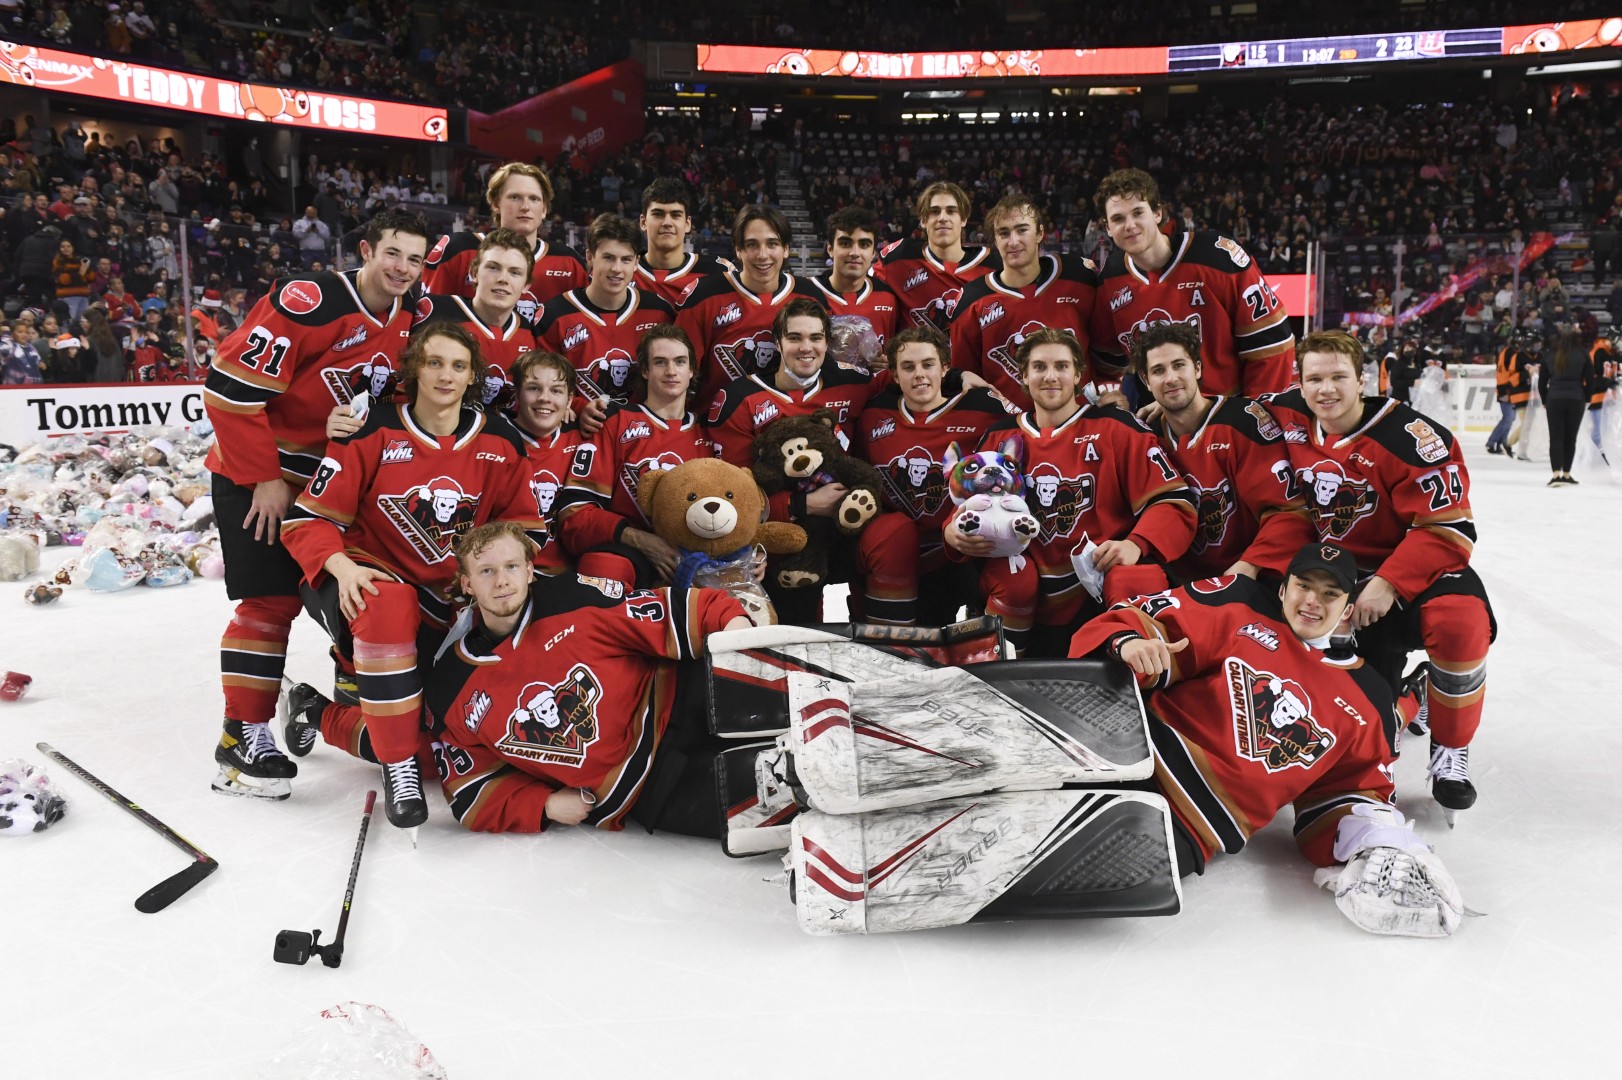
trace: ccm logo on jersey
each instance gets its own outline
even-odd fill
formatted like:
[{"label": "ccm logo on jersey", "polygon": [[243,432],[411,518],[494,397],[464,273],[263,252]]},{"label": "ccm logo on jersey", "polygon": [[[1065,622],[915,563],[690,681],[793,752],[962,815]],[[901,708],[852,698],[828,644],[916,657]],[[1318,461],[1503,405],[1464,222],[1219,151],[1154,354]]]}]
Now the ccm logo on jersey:
[{"label": "ccm logo on jersey", "polygon": [[567,270],[546,270],[544,276],[549,277],[555,277],[566,278],[574,275],[574,271],[565,269]]},{"label": "ccm logo on jersey", "polygon": [[488,452],[478,452],[475,456],[475,460],[482,460],[491,461],[500,464],[505,463],[507,459],[504,455]]}]

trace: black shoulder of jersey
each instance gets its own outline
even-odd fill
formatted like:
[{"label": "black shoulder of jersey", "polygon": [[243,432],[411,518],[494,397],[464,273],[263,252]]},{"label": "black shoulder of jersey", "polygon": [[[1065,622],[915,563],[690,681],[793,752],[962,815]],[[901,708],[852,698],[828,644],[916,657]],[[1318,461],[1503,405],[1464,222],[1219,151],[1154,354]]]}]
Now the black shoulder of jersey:
[{"label": "black shoulder of jersey", "polygon": [[532,320],[533,332],[537,334],[543,333],[555,320],[578,310],[567,298],[568,292],[550,298],[537,310]]},{"label": "black shoulder of jersey", "polygon": [[[1390,402],[1389,409],[1367,432],[1377,443],[1404,463],[1421,468],[1436,467],[1447,460],[1455,440],[1454,435],[1448,427],[1425,416],[1404,403],[1384,398],[1364,397],[1365,409],[1377,409]],[[1422,456],[1422,448],[1433,445],[1437,438],[1446,449],[1443,455]]]},{"label": "black shoulder of jersey", "polygon": [[830,386],[841,386],[853,384],[863,384],[871,382],[871,376],[863,371],[841,365],[831,359],[825,359],[822,370],[822,378],[825,385]]},{"label": "black shoulder of jersey", "polygon": [[979,277],[963,286],[962,295],[955,308],[953,318],[954,322],[960,316],[974,303],[980,299],[993,293],[988,281],[995,271]]},{"label": "black shoulder of jersey", "polygon": [[[1233,603],[1242,604],[1260,616],[1282,621],[1281,609],[1276,595],[1270,593],[1254,580],[1244,575],[1229,575],[1202,579],[1185,584],[1181,590],[1193,601],[1202,605],[1215,607]],[[1286,625],[1282,632],[1291,633]]]},{"label": "black shoulder of jersey", "polygon": [[977,387],[964,393],[955,410],[960,410],[984,412],[1000,419],[1009,417],[1010,415],[1002,400],[983,387]]},{"label": "black shoulder of jersey", "polygon": [[1114,405],[1092,405],[1090,414],[1092,418],[1111,421],[1124,425],[1136,432],[1153,434],[1151,430],[1127,410]]},{"label": "black shoulder of jersey", "polygon": [[1392,754],[1397,752],[1397,743],[1401,723],[1390,683],[1369,663],[1363,662],[1343,668],[1361,691],[1380,712],[1382,733]]},{"label": "black shoulder of jersey", "polygon": [[574,260],[584,268],[587,264],[583,256],[569,245],[548,243],[546,255],[550,257],[568,258]]},{"label": "black shoulder of jersey", "polygon": [[1105,281],[1118,277],[1128,276],[1125,253],[1120,249],[1112,246],[1109,253],[1100,269],[1100,280]]},{"label": "black shoulder of jersey", "polygon": [[965,248],[965,256],[963,262],[972,262],[976,256],[970,253],[984,252],[984,257],[977,265],[982,267],[988,272],[996,272],[1002,269],[1000,254],[990,245],[978,245]]},{"label": "black shoulder of jersey", "polygon": [[1294,386],[1284,391],[1265,395],[1258,398],[1269,410],[1291,412],[1298,414],[1302,419],[1311,419],[1311,413],[1305,402],[1304,396],[1299,386]]},{"label": "black shoulder of jersey", "polygon": [[873,287],[874,291],[888,294],[892,296],[896,296],[895,291],[885,282],[881,279],[873,276],[869,276],[868,280]]},{"label": "black shoulder of jersey", "polygon": [[735,291],[729,277],[724,272],[704,276],[682,302],[681,306],[683,310],[697,306],[706,300],[716,297],[734,295]]},{"label": "black shoulder of jersey", "polygon": [[1061,274],[1065,279],[1095,286],[1101,281],[1097,264],[1091,259],[1083,256],[1066,253],[1059,255]]},{"label": "black shoulder of jersey", "polygon": [[[624,601],[624,586],[618,582],[610,582],[601,587],[595,580],[589,581],[576,574],[561,574],[549,577],[536,574],[531,584],[532,621],[537,622],[552,617],[591,608],[618,608]],[[621,587],[620,595],[612,595],[615,586]]]},{"label": "black shoulder of jersey", "polygon": [[791,295],[811,298],[826,308],[827,304],[827,298],[817,286],[811,276],[794,275],[794,285]]},{"label": "black shoulder of jersey", "polygon": [[362,428],[350,435],[337,438],[330,441],[341,444],[346,444],[363,441],[379,430],[406,430],[399,412],[401,406],[394,401],[374,402],[368,411]]},{"label": "black shoulder of jersey", "polygon": [[674,320],[675,311],[674,307],[656,293],[648,289],[638,289],[638,304],[639,310],[661,311]]},{"label": "black shoulder of jersey", "polygon": [[877,394],[869,398],[863,409],[864,413],[868,409],[893,411],[898,410],[903,399],[899,388],[892,384]]},{"label": "black shoulder of jersey", "polygon": [[744,376],[731,381],[721,388],[715,401],[709,408],[706,418],[706,422],[710,427],[722,423],[754,394],[760,391],[760,385],[748,376]]},{"label": "black shoulder of jersey", "polygon": [[1219,424],[1234,430],[1251,442],[1259,444],[1270,444],[1282,441],[1282,430],[1260,402],[1243,395],[1233,394],[1224,398],[1209,421],[1210,424]]},{"label": "black shoulder of jersey", "polygon": [[[324,326],[357,309],[359,305],[352,291],[353,285],[333,270],[278,279],[269,295],[272,306],[277,313],[290,321],[303,326]],[[291,309],[286,305],[290,301],[295,302],[297,308]]]},{"label": "black shoulder of jersey", "polygon": [[463,231],[444,235],[431,247],[425,265],[431,269],[438,266],[449,259],[468,251],[476,251],[482,241],[482,234],[471,231]]},{"label": "black shoulder of jersey", "polygon": [[1195,230],[1182,261],[1231,274],[1248,269],[1253,263],[1253,259],[1238,242],[1216,231],[1206,230]]},{"label": "black shoulder of jersey", "polygon": [[1022,433],[1023,431],[1018,424],[1019,416],[1015,415],[1006,415],[996,421],[987,429],[986,438],[994,434],[1000,434],[1005,432],[1016,433]]},{"label": "black shoulder of jersey", "polygon": [[733,265],[729,260],[706,254],[700,253],[694,267],[693,273],[712,275],[735,269]]},{"label": "black shoulder of jersey", "polygon": [[514,423],[502,413],[487,413],[485,432],[489,434],[503,439],[512,445],[517,452],[520,460],[527,458],[527,450],[523,437]]},{"label": "black shoulder of jersey", "polygon": [[904,260],[914,260],[922,258],[925,243],[922,239],[909,235],[893,242],[882,249],[878,261],[883,264]]}]

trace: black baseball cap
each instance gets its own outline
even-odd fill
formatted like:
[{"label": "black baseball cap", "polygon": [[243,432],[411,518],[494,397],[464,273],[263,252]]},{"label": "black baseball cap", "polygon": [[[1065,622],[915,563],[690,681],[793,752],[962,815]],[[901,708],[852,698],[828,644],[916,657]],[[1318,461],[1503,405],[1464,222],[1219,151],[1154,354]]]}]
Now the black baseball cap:
[{"label": "black baseball cap", "polygon": [[1315,541],[1304,546],[1296,553],[1288,567],[1288,575],[1299,576],[1312,571],[1321,571],[1329,574],[1343,591],[1349,594],[1354,591],[1358,574],[1355,560],[1350,552],[1336,544],[1324,541]]}]

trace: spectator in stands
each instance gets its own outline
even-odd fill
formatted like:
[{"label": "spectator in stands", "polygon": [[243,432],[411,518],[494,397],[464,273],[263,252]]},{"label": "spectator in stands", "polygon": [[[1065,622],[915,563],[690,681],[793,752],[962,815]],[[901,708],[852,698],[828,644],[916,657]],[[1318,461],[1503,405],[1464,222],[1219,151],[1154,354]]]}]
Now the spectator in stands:
[{"label": "spectator in stands", "polygon": [[13,328],[9,339],[0,335],[0,385],[36,384],[42,382],[41,357],[35,345],[36,331],[31,322],[19,321]]},{"label": "spectator in stands", "polygon": [[107,312],[99,304],[90,306],[86,313],[88,329],[85,335],[85,346],[91,358],[85,366],[90,381],[114,383],[125,381],[127,369],[124,354],[109,322]]},{"label": "spectator in stands", "polygon": [[321,217],[315,204],[306,207],[304,215],[292,225],[292,232],[297,241],[301,262],[307,269],[312,263],[325,259],[333,231]]},{"label": "spectator in stands", "polygon": [[55,298],[65,304],[71,318],[76,320],[88,304],[90,287],[93,278],[90,259],[76,253],[73,242],[68,239],[61,239],[57,247],[57,253],[52,264],[52,278]]}]

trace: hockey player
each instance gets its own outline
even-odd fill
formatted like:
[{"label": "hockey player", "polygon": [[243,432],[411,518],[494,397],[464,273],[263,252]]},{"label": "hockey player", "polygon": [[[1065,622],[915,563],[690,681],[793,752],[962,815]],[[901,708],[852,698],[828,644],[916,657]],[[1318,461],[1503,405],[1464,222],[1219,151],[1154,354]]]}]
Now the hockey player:
[{"label": "hockey player", "polygon": [[639,404],[614,405],[596,436],[578,447],[557,505],[563,548],[580,561],[581,572],[643,587],[670,582],[682,554],[655,533],[635,497],[641,480],[650,470],[667,470],[686,461],[715,456],[710,435],[687,408],[693,373],[693,347],[680,327],[667,323],[650,328],[636,348],[636,377],[644,387]]},{"label": "hockey player", "polygon": [[307,602],[354,664],[367,742],[349,724],[322,725],[326,740],[381,764],[386,815],[396,827],[413,828],[428,816],[417,763],[420,734],[421,677],[418,670],[419,635],[428,654],[452,616],[444,591],[454,578],[453,545],[458,535],[494,517],[533,518],[530,475],[522,439],[507,421],[478,407],[483,368],[476,340],[462,327],[441,322],[415,337],[401,367],[408,404],[378,403],[357,435],[336,441],[282,525],[283,540],[302,569]]},{"label": "hockey player", "polygon": [[1239,392],[1251,397],[1287,389],[1293,378],[1294,340],[1286,311],[1252,259],[1236,241],[1212,231],[1164,230],[1165,215],[1157,183],[1141,169],[1124,169],[1106,176],[1095,196],[1095,204],[1117,249],[1107,260],[1090,313],[1092,348],[1117,370],[1125,364],[1131,336],[1154,322],[1185,322],[1199,331],[1202,347],[1201,389],[1212,396]]},{"label": "hockey player", "polygon": [[[940,530],[954,508],[943,458],[951,445],[973,450],[992,426],[1009,415],[1005,404],[982,387],[947,396],[942,386],[949,367],[947,341],[931,326],[911,326],[895,336],[886,344],[886,360],[894,384],[868,401],[854,426],[856,453],[874,465],[885,479],[885,504],[913,519],[919,531],[919,623],[929,627],[953,622],[959,607],[974,594],[977,565],[946,559]],[[1030,620],[1031,610],[1010,613],[992,605],[987,613]]]},{"label": "hockey player", "polygon": [[1430,661],[1401,703],[1406,720],[1428,721],[1431,735],[1430,774],[1433,796],[1451,819],[1477,799],[1469,774],[1468,747],[1481,720],[1488,649],[1496,630],[1483,584],[1469,564],[1476,535],[1470,503],[1469,478],[1461,449],[1452,434],[1396,400],[1364,397],[1358,392],[1363,350],[1355,338],[1338,330],[1307,335],[1297,356],[1301,386],[1266,402],[1284,429],[1290,457],[1319,537],[1342,545],[1354,554],[1363,580],[1352,612],[1360,652],[1397,688],[1409,650],[1423,647]]},{"label": "hockey player", "polygon": [[885,247],[875,275],[897,294],[905,325],[931,326],[945,333],[956,312],[967,284],[1001,267],[1000,260],[994,248],[983,246],[965,247],[962,238],[971,209],[970,197],[961,187],[948,181],[937,181],[927,186],[918,197],[916,208],[924,239],[904,238]]},{"label": "hockey player", "polygon": [[[1086,369],[1082,344],[1065,330],[1047,327],[1028,334],[1015,355],[1033,409],[995,424],[983,437],[980,449],[997,449],[1008,435],[1018,433],[1024,441],[1027,502],[1042,527],[1026,552],[1038,575],[1038,595],[1028,654],[1035,657],[1061,656],[1085,612],[1087,597],[1077,568],[1092,569],[1102,576],[1101,600],[1107,604],[1167,588],[1164,566],[1182,556],[1195,535],[1194,496],[1151,432],[1125,410],[1076,400]],[[1016,610],[1025,591],[1013,568],[1004,569],[991,562],[980,577],[987,602]],[[950,521],[942,533],[946,544],[967,557],[989,556],[992,542],[964,534]],[[1025,628],[1006,618],[1011,640]]]},{"label": "hockey player", "polygon": [[587,250],[591,274],[590,284],[555,297],[542,308],[535,330],[542,347],[565,356],[576,369],[577,387],[574,409],[588,433],[595,431],[609,405],[627,403],[638,342],[651,327],[672,323],[675,313],[659,296],[639,290],[634,284],[637,268],[637,229],[627,218],[604,213],[593,220],[588,233]]},{"label": "hockey player", "polygon": [[566,422],[575,389],[573,366],[559,354],[537,350],[525,353],[514,363],[511,373],[516,389],[512,416],[524,443],[531,470],[529,489],[534,498],[535,518],[522,522],[535,548],[535,568],[548,576],[572,570],[573,564],[560,539],[557,523],[562,491],[579,447],[586,439],[575,426]]},{"label": "hockey player", "polygon": [[1040,248],[1045,236],[1045,215],[1030,195],[1016,194],[1005,197],[986,215],[1001,259],[1001,269],[984,275],[966,287],[950,328],[953,365],[981,377],[1010,402],[1025,410],[1032,406],[1014,355],[1027,336],[1045,327],[1068,331],[1078,340],[1084,357],[1088,348],[1088,325],[1098,279],[1096,265],[1088,258],[1070,255],[1043,255]]},{"label": "hockey player", "polygon": [[852,206],[837,211],[828,218],[826,249],[832,262],[830,272],[811,279],[811,284],[821,295],[822,301],[833,317],[852,316],[866,319],[881,345],[895,335],[899,323],[899,300],[886,284],[869,276],[874,260],[879,224],[876,214],[862,207]]},{"label": "hockey player", "polygon": [[[794,297],[778,315],[774,332],[775,365],[765,373],[735,380],[714,397],[706,422],[720,458],[747,469],[754,463],[753,439],[774,420],[788,416],[807,416],[823,408],[833,414],[841,443],[851,446],[851,426],[877,388],[868,376],[826,361],[831,319],[823,305],[807,297]],[[833,517],[852,505],[870,519],[854,542],[839,542],[832,553],[832,582],[863,578],[863,608],[867,622],[911,624],[917,592],[917,538],[911,519],[902,513],[877,514],[879,506],[860,503],[866,496],[834,481],[808,490],[773,495],[770,514],[774,520],[798,521],[809,516]],[[823,582],[810,587],[788,587],[769,573],[766,585],[782,622],[815,623]]]},{"label": "hockey player", "polygon": [[1202,366],[1199,331],[1185,323],[1155,323],[1135,335],[1130,344],[1131,372],[1141,380],[1161,410],[1149,423],[1174,466],[1188,479],[1196,502],[1198,529],[1186,554],[1172,565],[1173,578],[1182,582],[1222,575],[1281,575],[1289,559],[1314,533],[1290,463],[1279,424],[1262,404],[1235,393],[1209,397],[1200,390]]},{"label": "hockey player", "polygon": [[221,641],[221,669],[225,700],[224,732],[214,755],[221,768],[214,790],[280,799],[288,797],[297,766],[277,749],[269,724],[276,707],[291,624],[299,611],[300,568],[281,543],[280,530],[289,506],[321,462],[326,416],[336,406],[347,405],[357,380],[384,381],[403,353],[413,313],[403,299],[420,277],[429,234],[420,216],[390,209],[371,218],[360,245],[361,269],[286,279],[257,304],[221,346],[204,390],[204,403],[217,440],[207,459],[226,570],[227,593],[238,605]]},{"label": "hockey player", "polygon": [[783,269],[793,234],[786,216],[774,207],[750,203],[738,210],[732,233],[739,269],[706,278],[683,302],[676,319],[695,346],[699,402],[708,402],[732,380],[763,372],[772,366],[775,355],[773,326],[780,313],[795,297],[821,298],[811,286]]},{"label": "hockey player", "polygon": [[1146,690],[1156,785],[1173,810],[1181,873],[1201,873],[1214,853],[1235,854],[1286,805],[1294,805],[1296,844],[1320,870],[1318,881],[1334,889],[1343,911],[1362,928],[1377,933],[1441,936],[1451,933],[1464,912],[1450,875],[1394,807],[1392,776],[1400,721],[1387,683],[1358,657],[1331,647],[1331,634],[1351,616],[1358,564],[1349,551],[1333,543],[1312,541],[1295,554],[1277,594],[1242,576],[1208,579],[1119,606],[1084,625],[1071,642],[1070,656],[1104,653],[1128,664]]},{"label": "hockey player", "polygon": [[[532,322],[545,302],[569,289],[583,287],[587,282],[586,266],[577,252],[567,246],[552,244],[539,238],[553,201],[553,186],[546,172],[537,165],[511,161],[491,172],[485,193],[497,227],[512,229],[534,247],[531,277],[517,305],[518,313]],[[442,236],[428,255],[424,282],[429,293],[458,295],[472,299],[476,283],[474,260],[483,234],[466,231]]]},{"label": "hockey player", "polygon": [[518,313],[517,306],[529,282],[533,266],[533,244],[512,229],[497,228],[482,236],[471,268],[476,282],[471,299],[458,294],[424,296],[418,303],[415,328],[446,321],[465,327],[479,342],[481,356],[486,366],[486,384],[480,392],[483,405],[504,408],[510,404],[514,390],[510,369],[521,353],[537,347],[533,326]]},{"label": "hockey player", "polygon": [[[436,722],[434,751],[442,786],[453,816],[470,831],[539,832],[550,826],[585,824],[608,830],[621,830],[629,817],[651,830],[718,837],[721,822],[715,808],[714,739],[707,734],[704,670],[695,663],[710,632],[751,626],[738,602],[722,590],[673,588],[630,592],[615,582],[572,576],[532,579],[525,537],[513,524],[498,522],[471,530],[457,546],[458,583],[477,608],[471,629],[437,662],[427,684],[427,705]],[[552,648],[567,637],[571,647]]]},{"label": "hockey player", "polygon": [[693,220],[689,209],[694,203],[687,185],[676,178],[660,177],[643,190],[639,226],[646,238],[646,251],[638,261],[636,283],[644,292],[657,295],[674,309],[679,308],[691,291],[705,278],[734,269],[730,263],[712,256],[686,250],[686,241],[693,227]]}]

